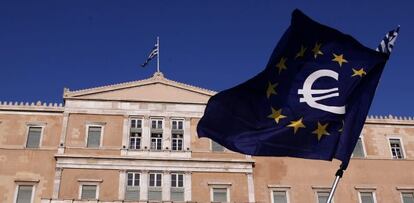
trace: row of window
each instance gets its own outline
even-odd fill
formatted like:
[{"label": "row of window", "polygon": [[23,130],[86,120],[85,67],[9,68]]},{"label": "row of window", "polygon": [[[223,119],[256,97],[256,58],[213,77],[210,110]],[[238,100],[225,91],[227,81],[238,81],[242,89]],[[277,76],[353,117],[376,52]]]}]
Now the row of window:
[{"label": "row of window", "polygon": [[[129,144],[128,148],[131,150],[138,150],[142,149],[142,119],[130,119]],[[171,132],[171,151],[184,151],[184,135],[183,120],[171,120],[172,127]],[[154,151],[158,151],[162,150],[163,134],[163,119],[151,119],[150,150]],[[86,148],[97,148],[101,147],[104,125],[91,124],[87,125],[87,129]],[[27,139],[26,146],[28,148],[39,148],[43,127],[44,126],[29,126]],[[212,142],[211,147],[213,151],[217,152],[221,152],[225,150],[225,148],[216,142]]]},{"label": "row of window", "polygon": [[[184,201],[183,178],[182,174],[171,174],[171,201]],[[140,175],[131,171],[128,175],[128,181],[125,199],[128,200],[139,200],[139,180]],[[161,187],[161,174],[157,173],[151,173],[150,176],[148,196],[149,200],[157,200],[161,201],[161,194],[162,190],[153,187]],[[29,203],[33,202],[34,190],[34,185],[23,185],[18,185],[15,201],[17,203]],[[82,184],[80,190],[80,199],[85,200],[98,199],[99,185],[95,184]],[[230,202],[229,188],[223,187],[211,187],[211,202]],[[286,190],[273,190],[271,194],[271,203],[289,203],[288,193]],[[359,203],[376,203],[375,191],[359,191]],[[411,192],[401,192],[401,203],[414,203],[414,192],[410,191]],[[323,191],[318,191],[316,194],[316,203],[325,203],[329,195],[329,192]]]},{"label": "row of window", "polygon": [[[390,138],[388,139],[389,143],[390,151],[393,159],[404,159],[404,152],[402,143],[400,138]],[[353,158],[365,158],[366,156],[366,154],[363,141],[361,137],[360,137],[357,142],[352,155]]]},{"label": "row of window", "polygon": [[[286,190],[273,190],[271,196],[272,203],[287,203],[289,202],[288,193]],[[376,203],[376,201],[375,192],[371,191],[359,191],[358,193],[359,203]],[[401,192],[401,202],[404,203],[414,203],[414,192]],[[329,196],[329,192],[325,191],[317,191],[316,194],[316,202],[319,203],[326,203]],[[331,202],[334,203],[333,199]]]},{"label": "row of window", "polygon": [[[151,121],[150,150],[157,151],[162,150],[163,132],[163,119],[152,119]],[[172,120],[171,141],[171,150],[176,151],[184,151],[184,137],[183,120]],[[129,149],[134,150],[142,149],[142,119],[131,119],[130,122]],[[97,148],[101,146],[103,130],[103,126],[95,125],[88,125],[87,134],[87,148]],[[39,148],[43,127],[39,126],[29,126],[28,135],[26,146],[28,148]],[[388,139],[392,157],[395,159],[404,159],[404,153],[402,144],[400,138],[391,138]],[[361,137],[359,138],[353,152],[352,157],[357,158],[363,158],[367,156],[364,148],[364,144]],[[224,151],[226,148],[215,142],[211,142],[211,148],[213,152],[217,152]]]}]

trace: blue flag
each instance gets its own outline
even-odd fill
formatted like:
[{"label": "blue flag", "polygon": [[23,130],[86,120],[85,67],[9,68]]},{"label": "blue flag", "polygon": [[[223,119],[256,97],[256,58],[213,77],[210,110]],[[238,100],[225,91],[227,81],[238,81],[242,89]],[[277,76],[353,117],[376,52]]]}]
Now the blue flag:
[{"label": "blue flag", "polygon": [[237,86],[221,92],[210,98],[206,107],[205,112],[198,125],[197,130],[199,137],[208,137],[231,150],[245,154],[260,156],[284,156],[326,160],[338,159],[342,161],[342,170],[346,168],[363,126],[379,80],[385,64],[388,58],[388,54],[378,52],[362,45],[355,39],[332,28],[320,24],[305,16],[300,10],[295,10],[292,15],[291,24],[275,48],[265,69],[253,78]]}]

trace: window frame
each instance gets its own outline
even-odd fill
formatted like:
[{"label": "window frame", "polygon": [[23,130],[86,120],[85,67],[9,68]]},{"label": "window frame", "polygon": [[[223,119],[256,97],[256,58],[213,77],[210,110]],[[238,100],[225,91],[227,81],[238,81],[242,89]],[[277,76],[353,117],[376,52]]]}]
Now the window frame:
[{"label": "window frame", "polygon": [[[79,200],[98,200],[99,198],[99,188],[100,190],[99,186],[100,184],[96,182],[81,182],[79,186],[79,192],[78,190],[79,195],[78,196]],[[91,186],[96,186],[95,197],[94,199],[82,199],[82,192],[83,186],[86,186],[84,185]]]},{"label": "window frame", "polygon": [[[389,136],[387,137],[389,150],[390,151],[391,159],[396,160],[402,160],[406,159],[406,157],[403,141],[401,137],[395,136]],[[391,145],[391,140],[399,140],[400,144],[401,151],[402,157],[403,158],[394,158]]]},{"label": "window frame", "polygon": [[372,195],[374,203],[377,203],[375,190],[358,190],[358,193],[359,203],[362,203],[362,198],[361,193],[371,193]]},{"label": "window frame", "polygon": [[214,201],[214,189],[226,189],[226,200],[228,200],[224,203],[230,203],[231,200],[230,195],[230,186],[224,185],[212,185],[210,188],[210,202],[217,202],[219,201]]},{"label": "window frame", "polygon": [[[150,130],[164,130],[165,128],[165,119],[161,117],[152,117],[148,120],[150,120],[150,127],[149,125]],[[157,121],[156,124],[157,127],[158,127],[159,120],[160,121],[162,122],[161,127],[161,128],[156,128],[152,128],[152,123],[153,121]]]},{"label": "window frame", "polygon": [[[131,117],[129,118],[128,127],[128,147],[127,145],[128,150],[142,150],[143,148],[142,144],[143,138],[143,131],[144,119],[140,117]],[[139,139],[139,146],[135,145],[135,148],[131,148],[131,136],[133,133],[137,133],[141,135],[136,137],[135,138],[135,143],[136,145],[136,140]],[[133,128],[132,123],[132,122],[134,119],[137,125],[138,122],[136,121],[140,121],[141,122],[141,126],[140,128],[136,127],[134,127],[134,129],[138,129],[139,132],[132,132],[131,128],[132,129]]]},{"label": "window frame", "polygon": [[[125,176],[126,181],[124,195],[124,199],[130,201],[139,201],[141,197],[141,183],[142,179],[141,172],[139,171],[127,171],[126,174],[126,178]],[[138,200],[130,199],[128,199],[126,198],[127,192],[129,188],[133,188],[134,190],[132,191],[138,192]],[[128,185],[128,180],[129,180],[128,176],[129,174],[133,174],[132,186]],[[139,178],[138,181],[138,185],[135,185],[137,174]]]},{"label": "window frame", "polygon": [[286,196],[287,203],[290,203],[289,190],[286,188],[287,189],[283,188],[279,188],[275,187],[277,188],[271,188],[270,191],[270,195],[271,203],[275,203],[274,197],[273,193],[276,192],[285,192]]},{"label": "window frame", "polygon": [[[365,145],[364,136],[362,133],[358,138],[359,139],[361,139],[362,146],[362,150],[364,154],[363,153],[363,157],[354,157],[354,152],[353,154],[354,150],[353,152],[352,151],[351,158],[362,159],[367,158],[367,154]],[[355,148],[354,149],[355,151]]]},{"label": "window frame", "polygon": [[30,203],[33,203],[34,201],[35,194],[36,192],[36,188],[37,182],[29,181],[20,181],[16,182],[16,183],[14,195],[14,198],[13,203],[17,203],[17,201],[19,189],[20,186],[32,186],[32,189]]},{"label": "window frame", "polygon": [[[103,124],[93,123],[89,123],[91,124],[86,124],[85,141],[85,148],[92,149],[98,149],[103,147],[103,140],[105,125]],[[101,128],[100,137],[100,142],[98,147],[88,147],[89,130],[90,127],[99,127]]]},{"label": "window frame", "polygon": [[[38,149],[42,147],[43,136],[44,132],[45,124],[30,124],[30,123],[25,126],[27,126],[26,129],[26,136],[24,148],[27,149]],[[31,127],[35,128],[40,127],[41,129],[39,141],[38,147],[36,148],[27,147],[28,142],[29,138],[29,134],[30,130]]]},{"label": "window frame", "polygon": [[403,191],[399,191],[400,195],[401,203],[405,203],[403,197],[403,193],[407,193],[405,194],[409,193],[407,194],[412,194],[414,198],[414,190],[410,191],[411,190],[401,190]]},{"label": "window frame", "polygon": [[[328,197],[329,199],[329,195],[330,191],[328,190],[315,190],[316,203],[319,203],[319,194],[322,193],[328,193]],[[334,203],[334,197],[332,197],[331,203]]]}]

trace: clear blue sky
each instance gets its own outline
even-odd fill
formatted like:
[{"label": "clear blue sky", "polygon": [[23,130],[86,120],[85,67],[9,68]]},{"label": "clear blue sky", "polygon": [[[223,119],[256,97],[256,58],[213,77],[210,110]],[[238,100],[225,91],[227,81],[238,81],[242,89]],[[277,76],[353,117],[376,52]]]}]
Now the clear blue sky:
[{"label": "clear blue sky", "polygon": [[170,79],[218,91],[226,89],[247,80],[263,69],[274,47],[290,22],[290,15],[294,8],[298,8],[314,19],[353,36],[368,47],[376,47],[386,32],[401,24],[401,31],[395,49],[387,65],[372,106],[370,115],[389,115],[414,116],[414,74],[412,49],[414,48],[414,1],[276,1],[238,0],[230,1],[182,0],[178,1],[158,0],[145,1],[139,0],[106,1],[102,0],[61,0],[39,1],[1,0],[0,8],[0,100],[30,102],[39,100],[49,102],[62,102],[63,87],[68,87],[73,90],[147,78],[154,73],[156,65],[154,61],[145,69],[138,66],[144,62],[158,34],[161,40],[161,71]]}]

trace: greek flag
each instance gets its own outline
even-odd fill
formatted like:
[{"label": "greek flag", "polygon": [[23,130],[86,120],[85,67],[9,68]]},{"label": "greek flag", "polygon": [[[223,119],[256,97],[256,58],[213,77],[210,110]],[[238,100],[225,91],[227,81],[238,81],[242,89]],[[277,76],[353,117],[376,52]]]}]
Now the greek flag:
[{"label": "greek flag", "polygon": [[377,51],[383,53],[390,54],[394,46],[394,44],[398,35],[400,26],[399,26],[394,30],[390,31],[386,34],[384,38],[380,43],[376,50]]},{"label": "greek flag", "polygon": [[155,44],[154,48],[153,48],[145,62],[140,66],[145,67],[149,62],[150,61],[155,57],[158,55],[158,44]]}]

